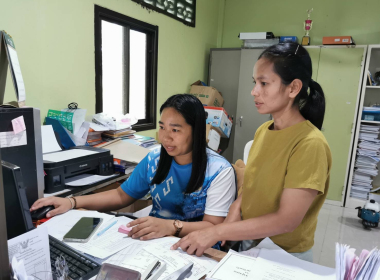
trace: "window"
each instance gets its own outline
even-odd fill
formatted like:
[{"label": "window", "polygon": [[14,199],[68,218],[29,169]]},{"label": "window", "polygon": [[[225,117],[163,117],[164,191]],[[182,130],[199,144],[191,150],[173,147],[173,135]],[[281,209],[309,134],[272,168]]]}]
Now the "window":
[{"label": "window", "polygon": [[132,128],[139,131],[157,128],[156,127],[157,60],[158,40],[158,27],[137,20],[104,8],[95,5],[95,60],[96,82],[96,112],[129,114],[132,114],[138,118],[138,123]]},{"label": "window", "polygon": [[196,4],[196,0],[131,0],[138,3],[148,8],[164,14],[192,27],[195,27]]}]

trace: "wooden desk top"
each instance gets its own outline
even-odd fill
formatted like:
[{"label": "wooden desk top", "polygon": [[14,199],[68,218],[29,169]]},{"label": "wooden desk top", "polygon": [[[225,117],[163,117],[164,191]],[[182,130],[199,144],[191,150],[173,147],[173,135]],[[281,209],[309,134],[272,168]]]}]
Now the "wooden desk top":
[{"label": "wooden desk top", "polygon": [[217,250],[212,248],[210,248],[205,251],[204,256],[208,257],[215,260],[219,262],[227,253],[222,251]]}]

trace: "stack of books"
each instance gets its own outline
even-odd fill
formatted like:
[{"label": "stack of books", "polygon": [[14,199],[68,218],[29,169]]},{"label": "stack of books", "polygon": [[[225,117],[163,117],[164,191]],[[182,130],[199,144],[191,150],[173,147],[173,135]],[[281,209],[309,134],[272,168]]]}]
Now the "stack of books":
[{"label": "stack of books", "polygon": [[351,197],[367,200],[369,194],[373,188],[372,183],[374,177],[378,175],[378,170],[377,165],[380,160],[379,156],[380,152],[380,141],[378,137],[380,131],[380,127],[376,126],[366,125],[362,125],[359,134],[359,142],[357,151],[357,155],[351,188]]},{"label": "stack of books", "polygon": [[136,134],[132,134],[134,135],[129,135],[123,138],[123,141],[125,141],[133,144],[139,146],[150,149],[154,149],[160,146],[155,139],[155,138],[147,136],[138,135]]},{"label": "stack of books", "polygon": [[107,138],[111,138],[113,140],[119,138],[123,138],[128,136],[136,132],[137,131],[132,130],[131,126],[130,128],[129,126],[128,128],[126,128],[118,130],[112,130],[106,131],[102,133],[103,137]]},{"label": "stack of books", "polygon": [[87,140],[88,145],[93,146],[97,145],[103,142],[101,135],[103,133],[100,131],[95,131],[91,128],[90,128],[88,133]]},{"label": "stack of books", "polygon": [[132,173],[135,168],[138,165],[135,163],[131,162],[115,158],[114,159],[114,167],[116,172],[119,172],[123,174],[128,174]]}]

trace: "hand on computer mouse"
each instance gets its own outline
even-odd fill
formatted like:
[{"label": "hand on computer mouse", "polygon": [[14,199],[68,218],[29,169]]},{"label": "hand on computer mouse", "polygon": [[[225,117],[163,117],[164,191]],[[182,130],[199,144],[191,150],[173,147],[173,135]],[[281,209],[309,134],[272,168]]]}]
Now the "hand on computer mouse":
[{"label": "hand on computer mouse", "polygon": [[33,220],[40,220],[46,218],[46,214],[55,208],[51,205],[49,206],[45,206],[31,212],[32,221]]},{"label": "hand on computer mouse", "polygon": [[53,197],[50,197],[46,198],[41,198],[34,202],[30,209],[31,212],[46,206],[54,206],[55,209],[52,210],[46,213],[46,217],[49,218],[54,216],[60,214],[64,213],[72,209],[72,205],[69,199],[67,198]]}]

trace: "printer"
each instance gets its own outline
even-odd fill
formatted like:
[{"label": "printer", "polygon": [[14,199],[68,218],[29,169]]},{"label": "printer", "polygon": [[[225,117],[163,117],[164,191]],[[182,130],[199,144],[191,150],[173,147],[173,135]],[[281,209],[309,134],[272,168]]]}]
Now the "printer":
[{"label": "printer", "polygon": [[43,154],[43,160],[44,170],[46,174],[44,178],[45,182],[45,193],[53,193],[65,189],[65,181],[69,178],[85,173],[88,173],[105,176],[114,174],[113,159],[113,155],[111,155],[109,150],[105,149],[85,146],[75,147],[66,150]]}]

